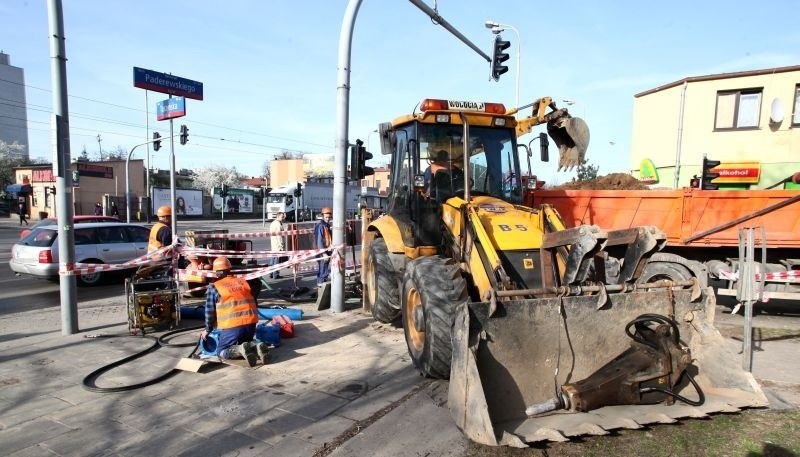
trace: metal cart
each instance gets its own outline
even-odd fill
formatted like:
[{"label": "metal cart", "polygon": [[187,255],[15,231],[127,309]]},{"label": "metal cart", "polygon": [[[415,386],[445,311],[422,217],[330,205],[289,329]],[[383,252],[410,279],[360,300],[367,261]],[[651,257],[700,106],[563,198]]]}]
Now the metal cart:
[{"label": "metal cart", "polygon": [[147,329],[175,329],[180,321],[180,293],[177,282],[170,277],[146,279],[133,277],[125,280],[125,292],[127,301],[128,321],[129,332],[134,335],[141,331],[143,336]]}]

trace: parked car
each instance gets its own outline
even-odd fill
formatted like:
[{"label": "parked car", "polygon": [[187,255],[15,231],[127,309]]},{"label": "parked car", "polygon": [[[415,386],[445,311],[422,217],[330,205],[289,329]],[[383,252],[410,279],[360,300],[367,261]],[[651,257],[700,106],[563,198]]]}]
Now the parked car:
[{"label": "parked car", "polygon": [[[110,216],[82,215],[75,215],[73,218],[73,224],[83,223],[102,222],[121,222],[121,220],[116,217]],[[22,230],[20,234],[20,239],[24,238],[29,233],[34,229],[42,226],[57,225],[57,218],[46,218],[41,220],[32,226]]]},{"label": "parked car", "polygon": [[[82,263],[107,264],[118,264],[146,255],[150,229],[144,226],[119,222],[101,222],[99,223],[82,223],[74,229],[75,245],[75,261]],[[57,281],[59,266],[58,231],[56,225],[45,225],[34,229],[26,236],[13,245],[9,265],[14,273]],[[102,271],[77,276],[78,285],[89,286],[98,284],[103,276]]]}]

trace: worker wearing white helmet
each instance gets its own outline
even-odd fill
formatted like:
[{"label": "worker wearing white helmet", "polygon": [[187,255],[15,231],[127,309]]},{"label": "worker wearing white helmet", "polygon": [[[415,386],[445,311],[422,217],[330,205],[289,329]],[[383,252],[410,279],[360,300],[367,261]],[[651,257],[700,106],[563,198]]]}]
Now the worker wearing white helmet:
[{"label": "worker wearing white helmet", "polygon": [[217,347],[217,354],[220,358],[229,359],[244,358],[250,367],[255,366],[258,357],[265,365],[268,361],[269,355],[269,347],[264,343],[252,344],[258,319],[257,305],[248,282],[244,279],[230,275],[231,263],[226,257],[219,257],[214,260],[212,267],[217,274],[217,280],[208,286],[205,305],[205,327],[200,336],[204,341],[210,332],[217,328],[219,332]]}]

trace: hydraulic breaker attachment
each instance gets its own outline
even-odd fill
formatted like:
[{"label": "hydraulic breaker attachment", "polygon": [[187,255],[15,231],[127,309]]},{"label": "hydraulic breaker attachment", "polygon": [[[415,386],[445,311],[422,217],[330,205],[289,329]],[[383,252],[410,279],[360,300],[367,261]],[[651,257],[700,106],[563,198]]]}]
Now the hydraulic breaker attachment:
[{"label": "hydraulic breaker attachment", "polygon": [[[498,310],[489,316],[489,302],[471,303],[458,306],[455,313],[448,407],[457,426],[473,441],[490,445],[524,446],[541,441],[566,441],[575,436],[607,434],[609,430],[640,427],[645,424],[674,422],[678,418],[703,417],[715,412],[733,412],[746,407],[767,406],[766,398],[751,374],[742,369],[739,358],[713,326],[715,303],[712,288],[704,287],[696,301],[691,298],[696,289],[696,281],[659,281],[628,292],[625,285],[607,287],[610,292],[603,307],[596,307],[596,297],[590,295],[564,296],[530,299],[499,299],[495,304]],[[530,406],[548,404],[568,408],[530,417],[526,411]],[[667,316],[651,330],[645,321],[636,326],[641,315]],[[631,321],[636,328],[633,346],[625,328]],[[680,399],[674,403],[640,404],[663,401],[670,397]],[[701,391],[705,401],[698,401]]]},{"label": "hydraulic breaker attachment", "polygon": [[[526,410],[526,415],[534,416],[558,409],[564,409],[574,412],[585,412],[611,405],[647,404],[663,401],[667,404],[673,404],[676,398],[692,406],[700,406],[704,401],[704,395],[690,374],[685,371],[692,360],[689,349],[680,346],[680,334],[676,323],[665,316],[653,315],[643,315],[627,324],[625,331],[633,340],[630,347],[617,357],[583,380],[561,386],[561,393],[552,400],[529,406]],[[698,400],[691,400],[675,393],[675,389],[684,374],[697,391]],[[632,335],[630,329],[633,325],[637,329]],[[656,328],[652,328],[646,324],[654,324]]]}]

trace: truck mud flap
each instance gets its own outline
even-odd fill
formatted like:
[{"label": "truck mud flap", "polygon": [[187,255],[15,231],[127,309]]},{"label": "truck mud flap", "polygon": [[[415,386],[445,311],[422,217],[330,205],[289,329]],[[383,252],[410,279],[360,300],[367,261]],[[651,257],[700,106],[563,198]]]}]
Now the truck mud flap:
[{"label": "truck mud flap", "polygon": [[[597,310],[595,297],[581,296],[497,302],[497,310],[489,317],[490,303],[470,303],[458,307],[454,320],[453,347],[448,404],[451,414],[457,425],[471,440],[484,444],[523,447],[539,441],[566,441],[579,435],[603,435],[614,429],[636,429],[646,424],[675,422],[679,418],[700,418],[716,412],[734,412],[746,407],[763,407],[769,403],[751,374],[741,369],[741,358],[727,348],[725,341],[714,326],[715,299],[710,288],[704,288],[699,300],[691,302],[690,291],[666,289],[609,294],[606,305]],[[698,407],[677,401],[671,405],[662,404],[605,406],[588,412],[555,411],[544,415],[528,417],[525,412],[527,406],[551,400],[563,384],[583,380],[631,346],[631,339],[625,332],[626,323],[645,313],[671,316],[679,325],[681,341],[691,350],[692,362],[687,369],[705,394],[705,400]],[[685,378],[676,388],[676,392],[689,399],[698,399],[697,391]]]}]

